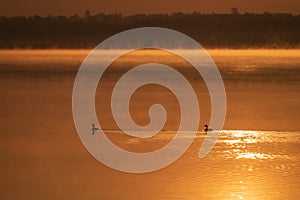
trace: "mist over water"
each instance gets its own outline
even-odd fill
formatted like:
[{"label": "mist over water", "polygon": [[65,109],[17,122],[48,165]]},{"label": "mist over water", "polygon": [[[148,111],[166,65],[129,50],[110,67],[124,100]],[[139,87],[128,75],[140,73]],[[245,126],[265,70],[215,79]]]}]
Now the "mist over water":
[{"label": "mist over water", "polygon": [[[210,101],[206,86],[199,76],[194,73],[188,63],[164,52],[144,51],[129,54],[114,62],[101,80],[96,93],[96,107],[98,118],[101,122],[107,136],[116,144],[124,149],[135,152],[150,152],[168,144],[174,136],[179,121],[178,103],[170,92],[164,88],[153,85],[141,87],[132,98],[131,113],[136,123],[143,125],[148,124],[147,108],[157,102],[165,106],[168,116],[164,130],[156,136],[148,139],[130,137],[119,131],[109,111],[109,100],[105,96],[109,95],[116,81],[128,68],[152,60],[170,65],[180,72],[191,82],[199,100],[200,114],[199,132],[188,152],[172,165],[156,172],[138,175],[122,173],[106,167],[89,155],[79,139],[75,129],[72,114],[72,91],[76,73],[89,50],[0,50],[0,118],[1,122],[0,135],[0,153],[1,199],[31,199],[35,198],[52,199],[188,199],[295,199],[300,196],[299,189],[300,183],[299,178],[300,160],[299,148],[300,138],[300,112],[299,95],[300,87],[300,50],[212,50],[208,51],[218,67],[224,80],[227,96],[227,115],[225,125],[217,144],[209,155],[201,160],[197,156],[204,137],[202,129],[203,125],[209,123],[210,115]],[[109,51],[104,51],[102,55],[109,55]]]},{"label": "mist over water", "polygon": [[[300,50],[210,50],[209,52],[219,69],[223,78],[227,95],[227,115],[225,129],[266,130],[296,131],[300,129],[299,123],[297,123],[300,116],[298,100],[300,96],[299,92],[300,86]],[[84,50],[4,50],[0,54],[0,73],[4,96],[17,90],[12,90],[6,86],[21,83],[21,87],[27,84],[29,89],[31,83],[36,87],[40,84],[48,85],[48,91],[52,84],[57,84],[59,79],[62,86],[58,88],[65,91],[67,96],[70,94],[75,77],[81,63],[89,51]],[[142,52],[123,57],[111,67],[105,74],[102,85],[106,87],[110,86],[128,70],[128,66],[135,66],[151,61],[154,57],[157,62],[163,62],[181,71],[194,86],[199,99],[200,109],[206,113],[201,114],[202,124],[208,123],[210,115],[210,105],[208,93],[205,85],[201,79],[195,71],[191,71],[188,63],[183,60],[175,59],[154,51],[146,53],[147,51]],[[110,94],[109,91],[101,89],[99,84],[97,98],[101,100],[101,94]],[[100,51],[99,54],[109,57],[110,51]],[[167,95],[166,91],[159,90],[157,94],[161,92]],[[147,100],[148,96],[144,95],[143,101]],[[30,96],[31,89],[25,93]],[[24,91],[23,87],[17,89]],[[190,51],[192,55],[194,51]],[[154,69],[151,73],[155,73]],[[164,101],[163,97],[160,101]]]}]

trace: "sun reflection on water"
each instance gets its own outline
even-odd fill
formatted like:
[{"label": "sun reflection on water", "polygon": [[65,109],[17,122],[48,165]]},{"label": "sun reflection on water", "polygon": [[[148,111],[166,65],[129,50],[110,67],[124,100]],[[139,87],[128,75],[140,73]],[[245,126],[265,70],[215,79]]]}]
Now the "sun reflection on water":
[{"label": "sun reflection on water", "polygon": [[[274,132],[268,134],[267,132],[257,131],[229,130],[231,131],[227,130],[222,132],[224,137],[218,141],[226,145],[228,147],[223,150],[223,156],[228,157],[226,158],[244,159],[261,160],[266,159],[283,158],[287,157],[285,155],[270,153],[265,149],[261,148],[261,145],[266,142],[271,143],[275,143],[279,141],[274,140]],[[285,136],[280,137],[282,140],[279,142],[284,142],[289,139],[288,133],[284,133]]]},{"label": "sun reflection on water", "polygon": [[251,152],[246,152],[248,153],[241,153],[236,156],[236,159],[242,159],[240,158],[251,159],[267,159],[272,157],[272,156],[264,154]]}]

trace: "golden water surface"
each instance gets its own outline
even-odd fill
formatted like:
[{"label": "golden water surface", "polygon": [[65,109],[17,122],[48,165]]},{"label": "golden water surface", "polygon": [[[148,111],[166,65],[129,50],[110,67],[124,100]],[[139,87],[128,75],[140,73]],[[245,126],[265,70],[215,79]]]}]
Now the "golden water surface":
[{"label": "golden water surface", "polygon": [[185,61],[164,52],[143,51],[133,52],[114,62],[101,80],[96,95],[96,109],[101,125],[106,129],[105,134],[116,144],[125,149],[136,152],[146,152],[155,150],[167,144],[173,137],[179,121],[178,103],[170,91],[155,85],[145,86],[134,94],[131,104],[132,118],[139,124],[144,125],[150,122],[147,113],[150,104],[159,103],[165,106],[169,115],[164,130],[155,137],[147,139],[141,139],[128,136],[118,130],[116,125],[111,119],[108,95],[118,77],[131,67],[153,60],[171,65],[183,74],[191,82],[199,100],[201,119],[197,136],[189,149],[181,158],[171,165],[159,171],[143,174],[130,174],[117,171],[105,166],[91,156],[82,144],[76,131],[72,115],[72,89],[76,73],[89,50],[0,50],[0,89],[1,93],[0,104],[0,199],[215,199],[297,199],[300,195],[300,122],[300,50],[210,50],[209,53],[217,64],[224,81],[227,97],[227,114],[224,128],[216,145],[207,157],[200,159],[198,154],[204,138],[202,127],[210,120],[210,99],[205,85],[202,80]]}]

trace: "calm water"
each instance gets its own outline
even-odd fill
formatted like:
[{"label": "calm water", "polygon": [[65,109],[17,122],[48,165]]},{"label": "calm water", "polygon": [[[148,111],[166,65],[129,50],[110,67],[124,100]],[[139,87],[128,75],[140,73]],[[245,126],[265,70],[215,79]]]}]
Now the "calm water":
[{"label": "calm water", "polygon": [[[226,87],[228,105],[225,126],[217,143],[212,152],[206,158],[198,159],[198,153],[204,138],[203,132],[200,131],[188,151],[172,165],[156,172],[144,174],[129,174],[116,171],[103,165],[92,157],[83,146],[76,132],[72,116],[72,89],[75,76],[80,64],[87,54],[87,50],[5,51],[1,50],[0,55],[0,118],[1,122],[0,135],[0,199],[7,199],[216,199],[297,199],[300,195],[300,126],[299,122],[300,116],[300,50],[215,50],[209,51],[220,70]],[[161,53],[143,52],[136,54],[131,54],[116,61],[108,71],[99,86],[96,97],[96,108],[103,127],[108,130],[106,134],[113,142],[125,149],[135,152],[146,152],[155,150],[167,144],[173,138],[178,122],[178,106],[172,95],[166,90],[152,86],[143,90],[156,89],[155,95],[140,91],[134,97],[132,113],[134,120],[141,124],[147,123],[145,104],[162,103],[170,115],[168,124],[164,127],[165,131],[150,139],[140,139],[127,136],[116,130],[116,125],[112,122],[106,96],[114,85],[115,79],[121,75],[128,66],[140,64],[153,59],[177,67],[195,86],[201,110],[201,118],[199,129],[210,120],[210,103],[206,88],[183,61],[177,60]]]}]

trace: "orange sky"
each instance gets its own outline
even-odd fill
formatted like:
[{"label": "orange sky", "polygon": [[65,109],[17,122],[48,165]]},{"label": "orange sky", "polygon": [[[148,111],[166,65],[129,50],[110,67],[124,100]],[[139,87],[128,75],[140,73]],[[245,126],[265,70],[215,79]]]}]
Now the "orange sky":
[{"label": "orange sky", "polygon": [[0,0],[0,16],[32,15],[37,14],[44,16],[49,14],[54,15],[72,15],[76,13],[82,16],[85,10],[90,10],[92,14],[101,12],[108,13],[114,13],[119,12],[125,15],[141,13],[154,13],[177,12],[179,11],[184,12],[191,12],[195,11],[205,13],[209,13],[213,12],[220,13],[228,13],[231,7],[238,7],[241,13],[250,12],[260,13],[265,11],[270,12],[286,12],[296,14],[300,14],[300,0],[84,0],[86,1],[80,0]]}]

